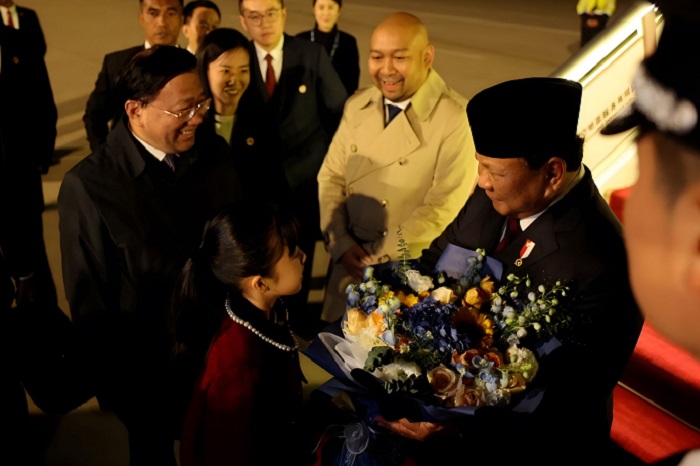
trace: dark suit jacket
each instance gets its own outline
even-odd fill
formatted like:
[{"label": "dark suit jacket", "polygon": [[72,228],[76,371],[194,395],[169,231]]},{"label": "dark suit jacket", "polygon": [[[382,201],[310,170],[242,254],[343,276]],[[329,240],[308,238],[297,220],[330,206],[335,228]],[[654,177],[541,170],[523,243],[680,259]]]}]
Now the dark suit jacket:
[{"label": "dark suit jacket", "polygon": [[[359,59],[359,52],[355,37],[343,31],[338,30],[336,26],[330,34],[329,40],[323,41],[318,40],[323,33],[314,28],[315,40],[322,44],[329,54],[334,53],[330,58],[334,68],[338,74],[349,97],[358,89],[360,72]],[[296,37],[311,41],[311,30],[299,33]],[[338,35],[338,44],[333,52],[333,46],[336,32]]]},{"label": "dark suit jacket", "polygon": [[105,55],[102,66],[95,83],[95,87],[88,99],[83,119],[91,151],[97,151],[106,141],[107,135],[111,127],[119,121],[125,110],[118,104],[115,92],[116,81],[125,65],[134,55],[144,49],[144,44],[134,47],[110,53]]},{"label": "dark suit jacket", "polygon": [[325,51],[320,45],[285,34],[283,53],[283,68],[273,96],[268,95],[261,73],[254,45],[250,42],[251,64],[251,80],[249,86],[240,103],[244,113],[247,105],[265,109],[267,129],[273,137],[279,138],[283,144],[282,157],[288,180],[293,190],[305,183],[314,182],[331,138],[340,120],[347,94]]},{"label": "dark suit jacket", "polygon": [[[642,319],[631,292],[620,223],[598,191],[587,168],[585,177],[563,198],[544,212],[513,242],[500,252],[494,253],[505,219],[495,211],[484,190],[477,188],[456,218],[422,255],[420,264],[424,270],[432,269],[448,243],[469,249],[484,248],[487,253],[504,264],[503,276],[512,273],[520,276],[529,275],[535,284],[552,283],[557,280],[569,285],[574,299],[573,311],[584,316],[577,323],[579,333],[564,341],[562,346],[543,361],[532,386],[546,386],[545,397],[534,414],[516,416],[481,416],[464,421],[465,440],[481,432],[485,437],[485,444],[479,443],[479,450],[492,451],[486,444],[493,440],[491,447],[509,450],[521,462],[528,455],[539,464],[551,464],[567,458],[590,458],[606,449],[611,425],[611,399],[613,390],[634,348],[642,326]],[[514,264],[526,239],[534,241],[535,247],[519,268]],[[488,435],[489,427],[499,431],[499,435]]]},{"label": "dark suit jacket", "polygon": [[57,111],[44,57],[47,48],[37,14],[30,9],[17,7],[21,29],[9,28],[0,23],[0,44],[2,59],[0,74],[0,217],[6,222],[0,230],[0,242],[4,247],[8,263],[13,275],[28,276],[36,262],[37,241],[43,243],[41,228],[41,217],[44,207],[41,179],[41,174],[46,173],[53,159],[56,134]]},{"label": "dark suit jacket", "polygon": [[112,408],[122,416],[170,416],[166,398],[174,390],[167,388],[170,342],[166,330],[166,317],[176,277],[200,242],[205,222],[223,206],[240,197],[238,177],[223,140],[218,137],[210,141],[198,137],[194,148],[181,155],[175,175],[164,163],[160,163],[131,135],[124,118],[111,131],[104,147],[90,154],[65,175],[58,197],[60,237],[65,290],[73,320],[92,351],[98,383],[98,399],[103,407]]},{"label": "dark suit jacket", "polygon": [[[292,192],[285,175],[281,157],[281,144],[274,134],[270,134],[266,131],[264,117],[261,108],[249,108],[247,112],[238,112],[236,116],[230,139],[230,149],[238,171],[240,175],[244,196],[258,202],[266,202],[284,205],[291,207]],[[216,137],[213,109],[211,109],[204,122],[196,131],[209,133],[209,137]]]}]

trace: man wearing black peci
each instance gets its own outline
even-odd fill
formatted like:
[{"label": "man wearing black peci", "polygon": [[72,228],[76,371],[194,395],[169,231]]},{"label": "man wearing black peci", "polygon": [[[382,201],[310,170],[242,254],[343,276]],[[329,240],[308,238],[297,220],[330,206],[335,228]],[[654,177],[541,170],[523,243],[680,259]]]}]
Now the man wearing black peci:
[{"label": "man wearing black peci", "polygon": [[[582,164],[583,140],[576,135],[582,90],[580,83],[557,78],[528,78],[501,83],[478,93],[467,106],[479,164],[478,186],[455,219],[421,256],[421,268],[431,272],[448,244],[474,250],[480,247],[504,265],[503,275],[529,276],[534,284],[552,284],[559,280],[569,287],[574,304],[570,310],[574,320],[572,333],[540,363],[540,369],[530,388],[544,387],[544,396],[532,413],[519,413],[496,409],[461,419],[455,427],[476,457],[495,460],[500,464],[594,464],[606,458],[611,452],[612,393],[637,341],[643,321],[631,292],[621,225],[597,189],[589,169]],[[403,421],[390,422],[380,419],[380,424],[406,437],[425,441],[416,450],[432,460],[456,440],[441,425]]]}]

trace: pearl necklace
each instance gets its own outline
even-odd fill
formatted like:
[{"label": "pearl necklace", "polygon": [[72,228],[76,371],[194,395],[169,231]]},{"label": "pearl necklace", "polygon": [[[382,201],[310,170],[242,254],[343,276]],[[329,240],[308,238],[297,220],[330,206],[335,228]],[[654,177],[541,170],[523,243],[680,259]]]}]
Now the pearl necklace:
[{"label": "pearl necklace", "polygon": [[266,336],[261,332],[255,328],[248,322],[234,314],[230,306],[230,301],[228,296],[225,301],[225,308],[227,313],[231,320],[243,326],[265,342],[283,351],[289,352],[298,351],[298,343],[294,334],[291,330],[289,332],[294,342],[294,346],[285,345],[274,340]]}]

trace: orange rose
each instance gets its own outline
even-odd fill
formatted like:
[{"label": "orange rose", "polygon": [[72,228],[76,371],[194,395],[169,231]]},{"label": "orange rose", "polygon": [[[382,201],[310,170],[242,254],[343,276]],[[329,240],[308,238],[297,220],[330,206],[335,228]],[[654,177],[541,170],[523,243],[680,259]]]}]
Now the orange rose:
[{"label": "orange rose", "polygon": [[435,395],[442,399],[449,397],[455,394],[460,384],[460,380],[461,376],[458,373],[442,364],[428,372],[427,376],[430,384],[433,389]]},{"label": "orange rose", "polygon": [[494,367],[497,368],[504,364],[504,359],[502,354],[495,349],[491,348],[483,354],[483,358],[490,362],[494,362]]},{"label": "orange rose", "polygon": [[476,388],[463,385],[459,387],[453,398],[447,400],[447,407],[460,407],[464,406],[471,407],[480,407],[483,401],[480,393]]}]

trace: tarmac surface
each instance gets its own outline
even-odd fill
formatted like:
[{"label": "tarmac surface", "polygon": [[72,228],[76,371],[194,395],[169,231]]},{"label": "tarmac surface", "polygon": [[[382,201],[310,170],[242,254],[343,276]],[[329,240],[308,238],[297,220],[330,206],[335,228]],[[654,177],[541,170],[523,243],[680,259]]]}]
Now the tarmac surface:
[{"label": "tarmac surface", "polygon": [[[448,84],[468,98],[480,90],[505,80],[531,76],[547,76],[579,49],[579,18],[575,13],[576,1],[546,0],[517,1],[513,0],[433,0],[429,1],[407,0],[349,0],[343,5],[339,26],[357,38],[361,60],[360,87],[371,85],[367,70],[369,39],[373,28],[386,14],[399,10],[414,13],[425,22],[436,50],[435,67]],[[92,89],[105,54],[141,43],[145,39],[137,18],[140,6],[136,0],[18,0],[18,4],[34,9],[39,16],[47,40],[48,50],[46,60],[59,113],[56,163],[42,179],[47,207],[44,216],[45,239],[52,270],[59,294],[59,304],[65,312],[70,311],[63,292],[56,198],[64,174],[89,152],[82,121],[86,100]],[[23,459],[0,460],[2,464],[62,466],[73,465],[125,466],[128,462],[126,431],[112,413],[100,411],[94,399],[67,415],[59,417],[45,415],[31,403],[31,445]],[[292,34],[312,28],[314,23],[310,0],[286,0],[288,33]],[[216,1],[222,12],[222,27],[240,28],[236,0]],[[308,360],[303,359],[304,371],[310,382],[306,389],[307,393],[329,376]],[[322,278],[325,271],[324,254],[318,253],[313,276]],[[631,0],[618,0],[618,13],[635,3]],[[323,289],[311,294],[310,302],[322,301]]]}]

